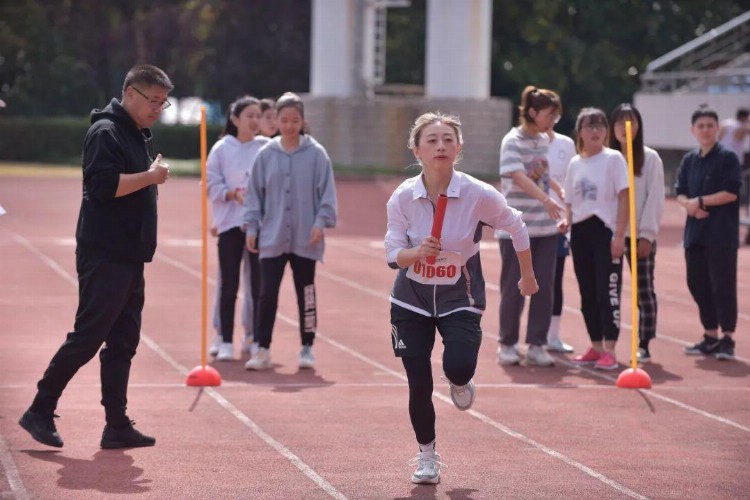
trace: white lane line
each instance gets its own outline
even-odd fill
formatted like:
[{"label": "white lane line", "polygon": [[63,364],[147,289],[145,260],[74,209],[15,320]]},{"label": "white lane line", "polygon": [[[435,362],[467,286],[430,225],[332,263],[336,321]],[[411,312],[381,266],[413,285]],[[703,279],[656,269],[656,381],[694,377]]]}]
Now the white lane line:
[{"label": "white lane line", "polygon": [[[651,390],[642,390],[642,392],[652,395],[656,398],[696,414],[733,427],[746,432],[750,432],[750,428],[725,418],[659,394]],[[381,292],[362,285],[346,278],[334,274],[328,271],[320,271],[320,275],[364,292],[370,295],[387,299],[390,297]],[[586,372],[603,379],[608,380],[614,383],[616,379],[593,370],[584,369]],[[556,357],[561,363],[571,367],[578,367],[578,366],[563,359],[565,358]],[[496,340],[496,336],[485,333],[482,335]],[[622,322],[621,326],[626,327]]]},{"label": "white lane line", "polygon": [[[466,413],[500,431],[569,465],[579,470],[587,475],[604,483],[619,492],[629,497],[646,500],[646,497],[603,475],[583,464],[520,433],[509,428],[486,415],[475,410],[468,410]],[[391,369],[384,365],[362,354],[327,336],[316,332],[316,337],[360,360],[372,366],[406,382],[408,378],[401,373]],[[448,405],[455,406],[450,398],[435,390],[432,396]],[[298,322],[284,315],[279,313],[278,317],[292,326],[298,326]]]},{"label": "white lane line", "polygon": [[[2,467],[5,476],[10,488],[10,496],[7,498],[13,498],[19,500],[25,500],[29,498],[28,493],[22,481],[11,452],[1,434],[0,437],[0,467]],[[4,492],[2,496],[6,496]]]},{"label": "white lane line", "polygon": [[[645,500],[647,498],[621,484],[570,458],[509,428],[485,415],[474,410],[468,410],[468,414],[508,435],[553,457],[608,485],[617,491],[629,497]],[[315,337],[326,342],[338,349],[370,365],[407,383],[406,376],[323,334],[318,331]],[[317,271],[317,273],[338,281],[363,292],[381,298],[389,299],[387,295],[327,271]],[[159,254],[159,258],[187,272],[194,277],[201,278],[201,274],[178,261]],[[294,327],[300,326],[297,321],[281,313],[277,313],[278,318]],[[447,404],[453,406],[452,399],[434,390],[433,396]]]},{"label": "white lane line", "polygon": [[[222,381],[221,388],[245,388],[250,387],[273,388],[324,388],[328,389],[343,388],[398,388],[409,387],[406,382],[387,382],[343,383],[339,382],[325,383],[299,383],[285,382],[281,383],[265,382]],[[608,384],[540,383],[477,383],[476,387],[480,389],[561,389],[602,390],[612,391],[617,390],[616,386]],[[716,392],[750,392],[750,387],[695,386],[667,386],[659,388],[662,391],[691,392],[699,391]],[[128,389],[185,389],[185,383],[129,383]],[[36,388],[36,384],[0,384],[0,390],[32,390]],[[78,388],[99,388],[100,384],[74,384]]]},{"label": "white lane line", "polygon": [[[288,460],[330,496],[339,500],[346,500],[346,496],[341,493],[286,447],[267,433],[246,415],[239,410],[214,389],[205,388],[205,392],[221,406],[246,426],[252,430],[254,434]],[[56,272],[73,285],[77,286],[77,280],[54,261],[34,246],[29,240],[18,234],[12,233],[15,240],[31,251]],[[141,340],[159,356],[178,372],[184,376],[188,375],[188,369],[178,362],[172,357],[153,340],[143,332],[141,332]]]}]

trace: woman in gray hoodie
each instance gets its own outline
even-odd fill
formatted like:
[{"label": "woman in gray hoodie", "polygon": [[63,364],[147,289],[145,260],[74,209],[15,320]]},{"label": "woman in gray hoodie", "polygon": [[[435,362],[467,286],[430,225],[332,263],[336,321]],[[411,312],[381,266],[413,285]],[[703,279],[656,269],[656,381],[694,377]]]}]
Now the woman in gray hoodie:
[{"label": "woman in gray hoodie", "polygon": [[280,136],[273,139],[260,150],[251,171],[245,202],[246,241],[249,252],[259,253],[261,276],[261,287],[258,306],[259,312],[256,338],[259,348],[257,353],[244,365],[247,370],[263,370],[271,367],[269,351],[277,309],[280,286],[287,262],[291,265],[299,309],[299,325],[302,347],[298,358],[300,368],[314,367],[313,345],[317,322],[314,278],[316,261],[322,261],[324,250],[324,229],[336,227],[336,194],[331,162],[324,148],[305,132],[303,101],[296,94],[286,93],[277,100],[276,107]]}]

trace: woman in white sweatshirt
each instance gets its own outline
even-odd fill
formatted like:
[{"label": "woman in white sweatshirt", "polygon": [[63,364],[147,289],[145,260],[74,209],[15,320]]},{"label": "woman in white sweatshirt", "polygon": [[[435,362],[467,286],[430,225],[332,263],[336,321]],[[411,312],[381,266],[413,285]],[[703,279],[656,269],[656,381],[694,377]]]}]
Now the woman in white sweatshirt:
[{"label": "woman in white sweatshirt", "polygon": [[[221,279],[219,294],[220,337],[210,349],[218,361],[233,360],[233,335],[236,300],[240,277],[240,268],[245,252],[245,233],[243,229],[243,204],[251,167],[259,150],[269,139],[257,135],[261,116],[260,103],[255,97],[245,96],[235,101],[231,106],[222,138],[212,148],[207,159],[207,180],[208,196],[212,204],[214,223],[218,234],[218,250]],[[260,280],[257,253],[249,256],[251,284],[249,291],[255,305],[260,286]],[[253,316],[257,317],[257,307],[253,307]],[[254,333],[256,321],[252,321]]]},{"label": "woman in white sweatshirt", "polygon": [[[610,148],[621,151],[627,159],[626,121],[630,120],[632,125],[635,200],[636,204],[637,269],[638,277],[639,339],[639,346],[637,356],[639,362],[647,362],[651,360],[648,342],[656,336],[657,303],[654,285],[654,277],[656,245],[665,198],[663,163],[657,152],[644,146],[642,118],[638,110],[630,104],[624,103],[617,106],[610,115]],[[625,254],[631,266],[630,227],[626,231]]]}]

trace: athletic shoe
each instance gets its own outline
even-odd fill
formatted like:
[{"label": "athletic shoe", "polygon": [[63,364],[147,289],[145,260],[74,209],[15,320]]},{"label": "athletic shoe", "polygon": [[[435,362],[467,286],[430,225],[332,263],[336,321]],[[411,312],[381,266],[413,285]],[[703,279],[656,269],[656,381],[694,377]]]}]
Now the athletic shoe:
[{"label": "athletic shoe", "polygon": [[[257,351],[257,344],[254,340],[253,334],[246,334],[243,340],[241,351],[242,354],[252,354]],[[253,347],[255,348],[253,352]]]},{"label": "athletic shoe", "polygon": [[472,379],[465,385],[461,386],[455,385],[449,381],[451,399],[456,407],[461,411],[466,411],[473,405],[476,393],[475,384]]},{"label": "athletic shoe", "polygon": [[540,346],[536,345],[530,345],[527,351],[526,356],[526,365],[547,366],[553,366],[554,362],[553,358]]},{"label": "athletic shoe", "polygon": [[113,427],[109,425],[105,425],[100,445],[104,449],[113,449],[126,448],[154,446],[156,440],[152,437],[143,434],[134,427],[135,422],[131,421],[123,427]]},{"label": "athletic shoe", "polygon": [[497,357],[499,365],[518,365],[520,362],[520,357],[516,346],[514,345],[509,346],[507,345],[501,344],[497,351]]},{"label": "athletic shoe", "polygon": [[599,358],[596,362],[594,366],[595,369],[606,370],[616,370],[619,365],[612,353],[606,351],[602,352]]},{"label": "athletic shoe", "polygon": [[651,361],[651,356],[649,350],[641,347],[640,346],[637,350],[637,362],[640,363],[650,363]]},{"label": "athletic shoe", "polygon": [[58,433],[54,422],[54,418],[59,418],[57,415],[50,413],[49,414],[28,410],[22,415],[19,421],[19,425],[24,429],[29,432],[33,439],[40,443],[50,446],[59,448],[63,447],[63,441]]},{"label": "athletic shoe", "polygon": [[546,347],[548,351],[556,352],[561,353],[570,353],[574,352],[574,348],[570,345],[563,342],[561,339],[557,338],[558,339],[549,340]]},{"label": "athletic shoe", "polygon": [[411,482],[417,484],[436,484],[440,482],[440,468],[443,464],[439,461],[441,456],[435,451],[427,451],[423,452],[419,452],[416,458],[412,460],[411,465],[416,463],[417,467],[411,478]]},{"label": "athletic shoe", "polygon": [[310,369],[314,368],[315,359],[313,353],[312,349],[312,345],[303,345],[300,352],[298,356],[298,364],[299,368],[304,369]]},{"label": "athletic shoe", "polygon": [[269,349],[260,347],[258,350],[257,354],[247,361],[244,366],[246,370],[265,370],[271,368],[270,352]]},{"label": "athletic shoe", "polygon": [[721,360],[735,360],[734,351],[735,343],[733,339],[726,335],[720,340],[718,349],[714,355],[716,359]]},{"label": "athletic shoe", "polygon": [[584,353],[574,357],[572,361],[575,363],[583,365],[590,365],[595,364],[601,358],[602,354],[594,349],[589,347]]},{"label": "athletic shoe", "polygon": [[226,343],[222,342],[219,348],[219,352],[216,356],[216,361],[231,361],[234,359],[233,354],[234,356],[233,343]]},{"label": "athletic shoe", "polygon": [[213,356],[217,356],[218,352],[219,354],[220,347],[223,342],[223,338],[221,335],[217,334],[214,339],[210,347],[209,348],[209,355]]},{"label": "athletic shoe", "polygon": [[720,341],[718,337],[715,337],[704,334],[702,341],[692,346],[685,348],[685,354],[690,355],[713,355],[719,350]]}]

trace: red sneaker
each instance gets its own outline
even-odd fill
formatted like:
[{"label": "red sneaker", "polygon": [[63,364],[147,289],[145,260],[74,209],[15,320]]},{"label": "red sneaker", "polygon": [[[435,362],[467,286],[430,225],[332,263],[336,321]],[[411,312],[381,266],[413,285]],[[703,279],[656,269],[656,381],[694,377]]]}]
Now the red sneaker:
[{"label": "red sneaker", "polygon": [[589,365],[594,364],[598,362],[602,355],[600,352],[592,348],[588,348],[584,353],[574,357],[573,362],[578,364]]},{"label": "red sneaker", "polygon": [[609,352],[603,352],[594,367],[595,369],[608,370],[616,370],[619,366],[617,361],[613,354]]}]

